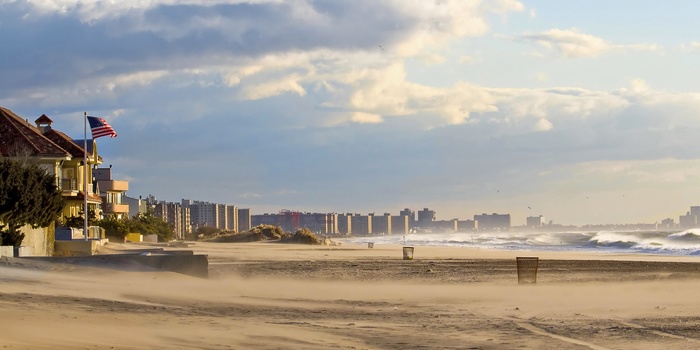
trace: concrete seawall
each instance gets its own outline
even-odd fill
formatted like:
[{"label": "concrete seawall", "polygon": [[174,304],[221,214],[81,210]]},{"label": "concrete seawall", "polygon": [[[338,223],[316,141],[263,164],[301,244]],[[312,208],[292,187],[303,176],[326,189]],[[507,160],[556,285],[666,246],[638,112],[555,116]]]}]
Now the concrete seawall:
[{"label": "concrete seawall", "polygon": [[26,257],[22,259],[28,259],[67,264],[72,264],[91,267],[101,267],[122,270],[132,271],[157,270],[170,271],[201,278],[208,278],[208,255],[196,255],[189,251],[181,251],[177,252],[157,253],[127,254],[117,254],[86,256],[58,257]]}]

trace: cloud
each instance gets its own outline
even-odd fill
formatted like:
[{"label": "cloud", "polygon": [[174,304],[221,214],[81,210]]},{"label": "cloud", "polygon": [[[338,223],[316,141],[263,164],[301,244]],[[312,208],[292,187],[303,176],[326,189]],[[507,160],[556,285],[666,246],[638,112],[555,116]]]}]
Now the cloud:
[{"label": "cloud", "polygon": [[238,198],[243,199],[259,198],[262,197],[260,194],[256,193],[247,192],[239,195]]},{"label": "cloud", "polygon": [[[522,3],[513,0],[483,1],[446,0],[442,1],[396,0],[381,2],[362,0],[351,2],[209,0],[205,2],[168,0],[115,2],[56,0],[51,1],[28,0],[6,3],[0,15],[0,23],[14,30],[0,32],[6,55],[0,68],[0,103],[16,107],[29,106],[81,110],[92,104],[104,109],[130,109],[149,99],[162,99],[167,94],[171,101],[162,109],[182,112],[170,114],[171,118],[191,119],[201,117],[215,107],[191,100],[201,94],[224,103],[229,100],[258,100],[289,94],[302,97],[312,92],[319,97],[318,105],[380,115],[410,115],[421,109],[433,111],[438,119],[452,123],[463,121],[471,111],[488,109],[488,103],[470,98],[466,106],[447,89],[437,90],[407,82],[403,66],[405,58],[415,58],[429,64],[444,64],[447,60],[438,52],[450,42],[463,37],[484,35],[488,30],[487,17],[494,13],[501,15],[523,10]],[[429,100],[450,102],[443,109]],[[367,94],[379,91],[387,93],[381,98]],[[64,40],[50,40],[59,32]]]},{"label": "cloud", "polygon": [[473,57],[472,57],[468,55],[462,55],[461,57],[460,55],[458,62],[461,64],[465,64],[473,61]]},{"label": "cloud", "polygon": [[369,123],[380,123],[384,121],[380,115],[360,112],[355,112],[351,117],[351,121],[354,122],[362,124]]},{"label": "cloud", "polygon": [[548,131],[552,129],[553,125],[549,120],[545,119],[539,119],[534,126],[534,130],[537,131]]},{"label": "cloud", "polygon": [[680,45],[680,50],[684,52],[696,52],[700,51],[700,42],[696,41],[691,41],[691,42],[684,44]]},{"label": "cloud", "polygon": [[547,89],[486,89],[495,99],[498,113],[486,114],[481,118],[488,117],[497,122],[517,127],[522,122],[528,123],[534,119],[538,124],[542,120],[553,120],[570,121],[592,119],[599,119],[615,115],[629,106],[630,102],[623,97],[616,94],[604,91],[594,91],[577,88],[551,88]]},{"label": "cloud", "polygon": [[299,84],[300,77],[297,75],[290,75],[281,78],[276,81],[268,81],[255,85],[246,85],[241,92],[241,96],[245,99],[254,100],[266,98],[288,92],[295,93],[300,96],[304,96],[306,94],[306,90]]},{"label": "cloud", "polygon": [[554,52],[559,56],[569,58],[596,57],[612,51],[630,51],[628,50],[660,52],[661,48],[658,45],[650,44],[614,45],[601,38],[588,34],[582,32],[575,28],[563,30],[561,29],[552,29],[542,32],[534,34],[527,34],[517,37],[518,40],[533,42],[545,48]]}]

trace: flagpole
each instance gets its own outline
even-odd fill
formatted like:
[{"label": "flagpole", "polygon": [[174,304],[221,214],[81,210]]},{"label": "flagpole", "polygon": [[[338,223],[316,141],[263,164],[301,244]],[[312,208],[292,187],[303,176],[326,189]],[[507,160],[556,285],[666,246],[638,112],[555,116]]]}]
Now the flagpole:
[{"label": "flagpole", "polygon": [[87,241],[88,239],[88,203],[87,199],[88,193],[88,174],[87,151],[87,114],[88,113],[84,112],[84,209],[84,240]]}]

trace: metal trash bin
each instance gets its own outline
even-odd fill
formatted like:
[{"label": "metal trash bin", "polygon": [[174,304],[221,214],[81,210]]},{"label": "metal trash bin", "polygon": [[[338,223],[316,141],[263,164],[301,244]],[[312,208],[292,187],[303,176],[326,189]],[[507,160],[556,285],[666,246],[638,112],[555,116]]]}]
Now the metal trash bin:
[{"label": "metal trash bin", "polygon": [[373,248],[374,247],[374,243],[372,242],[368,242],[368,248]]},{"label": "metal trash bin", "polygon": [[518,280],[518,284],[535,284],[537,281],[537,276],[539,261],[539,257],[516,257]]},{"label": "metal trash bin", "polygon": [[413,260],[414,251],[414,247],[403,247],[403,260]]}]

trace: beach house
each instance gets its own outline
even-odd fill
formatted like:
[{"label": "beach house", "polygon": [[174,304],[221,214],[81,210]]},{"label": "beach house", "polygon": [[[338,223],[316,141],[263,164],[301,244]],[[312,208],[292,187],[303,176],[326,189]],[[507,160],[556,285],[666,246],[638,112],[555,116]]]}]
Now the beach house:
[{"label": "beach house", "polygon": [[[0,156],[5,157],[29,160],[38,164],[49,173],[56,177],[56,184],[67,202],[61,217],[56,219],[60,226],[69,218],[82,216],[85,199],[87,196],[88,212],[100,217],[106,214],[116,214],[119,218],[128,212],[128,205],[121,203],[122,194],[128,189],[128,182],[111,180],[111,168],[108,173],[109,179],[104,179],[104,171],[97,170],[103,159],[97,153],[97,145],[94,139],[73,139],[52,127],[53,122],[47,115],[42,115],[34,121],[35,125],[17,115],[7,108],[0,107]],[[51,235],[46,234],[46,230],[35,230],[24,228],[26,236],[23,244],[31,247],[34,255],[53,255]],[[87,165],[84,160],[85,154],[85,142],[87,146]],[[102,174],[100,180],[93,179],[96,174]],[[100,185],[104,187],[101,194]]]}]

